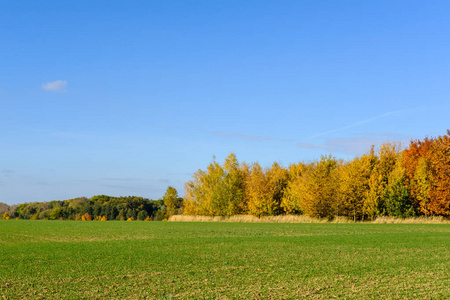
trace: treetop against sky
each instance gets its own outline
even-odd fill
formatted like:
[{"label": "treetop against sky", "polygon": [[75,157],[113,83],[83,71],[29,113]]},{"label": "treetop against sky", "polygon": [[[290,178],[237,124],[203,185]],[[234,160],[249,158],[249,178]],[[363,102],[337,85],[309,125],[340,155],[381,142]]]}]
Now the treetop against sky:
[{"label": "treetop against sky", "polygon": [[448,1],[258,1],[64,1],[31,2],[5,0],[0,5],[1,66],[0,71],[0,124],[2,141],[0,167],[0,201],[10,204],[104,194],[121,196],[138,195],[154,199],[162,197],[169,184],[180,191],[195,171],[209,164],[214,156],[221,162],[232,150],[241,160],[269,166],[274,160],[285,166],[299,161],[317,160],[321,155],[330,153],[339,158],[350,159],[388,141],[408,141],[442,134],[448,127],[449,67],[450,5]]}]

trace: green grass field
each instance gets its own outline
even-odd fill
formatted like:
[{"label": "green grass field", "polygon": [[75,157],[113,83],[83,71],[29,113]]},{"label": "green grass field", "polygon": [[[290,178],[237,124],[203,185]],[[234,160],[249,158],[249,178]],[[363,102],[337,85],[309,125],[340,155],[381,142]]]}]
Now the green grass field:
[{"label": "green grass field", "polygon": [[126,222],[113,221],[105,222],[0,220],[0,299],[69,299],[144,299],[296,299],[306,297],[317,299],[337,298],[342,299],[380,298],[397,299],[450,299],[450,224],[272,224],[230,223]]}]

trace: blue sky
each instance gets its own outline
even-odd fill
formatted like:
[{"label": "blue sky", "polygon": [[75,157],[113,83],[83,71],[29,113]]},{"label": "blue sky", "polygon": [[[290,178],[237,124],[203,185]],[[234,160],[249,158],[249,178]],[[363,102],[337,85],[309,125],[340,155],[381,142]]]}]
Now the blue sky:
[{"label": "blue sky", "polygon": [[276,161],[286,166],[299,161],[313,161],[328,153],[347,160],[367,152],[372,144],[378,145],[387,141],[402,141],[446,134],[450,108],[450,1],[440,1],[165,1],[39,1],[1,0],[0,5],[0,201],[10,204],[37,201],[46,201],[101,194],[116,196],[136,195],[156,199],[162,197],[168,185],[174,186],[182,195],[184,184],[197,169],[205,169],[215,156],[220,163],[231,152],[235,152],[240,161],[257,162],[267,167]]}]

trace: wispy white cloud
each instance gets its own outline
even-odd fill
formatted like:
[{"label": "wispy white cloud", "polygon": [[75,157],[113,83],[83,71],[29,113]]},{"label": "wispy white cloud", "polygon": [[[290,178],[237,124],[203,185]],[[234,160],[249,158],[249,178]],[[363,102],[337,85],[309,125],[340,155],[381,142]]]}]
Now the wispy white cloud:
[{"label": "wispy white cloud", "polygon": [[67,81],[63,80],[57,80],[55,81],[46,83],[41,86],[43,90],[55,92],[66,92],[67,85]]}]

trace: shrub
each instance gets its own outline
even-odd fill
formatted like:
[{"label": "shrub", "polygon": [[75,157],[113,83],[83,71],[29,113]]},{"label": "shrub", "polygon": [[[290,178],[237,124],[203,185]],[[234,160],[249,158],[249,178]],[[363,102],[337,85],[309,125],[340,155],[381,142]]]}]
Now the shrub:
[{"label": "shrub", "polygon": [[85,213],[81,218],[82,221],[91,221],[92,219],[92,218],[89,213]]}]

